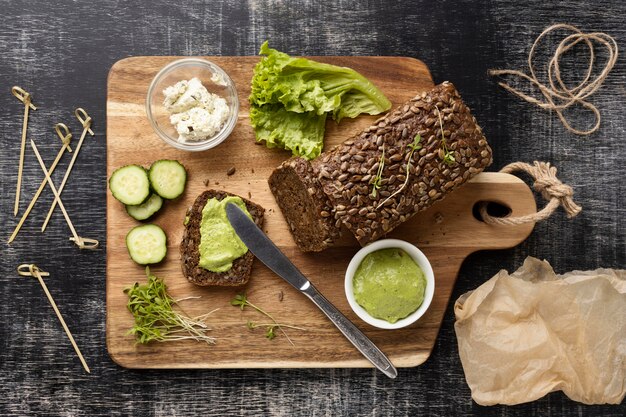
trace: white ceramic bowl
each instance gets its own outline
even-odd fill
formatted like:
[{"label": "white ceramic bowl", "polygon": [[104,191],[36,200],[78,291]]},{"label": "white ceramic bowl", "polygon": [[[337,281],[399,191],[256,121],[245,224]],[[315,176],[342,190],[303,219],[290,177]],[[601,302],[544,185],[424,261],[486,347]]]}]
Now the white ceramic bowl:
[{"label": "white ceramic bowl", "polygon": [[[166,143],[176,148],[191,151],[203,151],[217,146],[227,138],[235,127],[238,118],[239,104],[237,92],[233,81],[219,66],[207,60],[198,58],[186,58],[172,62],[164,67],[154,78],[149,87],[146,99],[146,113],[151,124],[158,136]],[[163,89],[173,85],[182,80],[188,80],[194,77],[198,78],[209,92],[217,94],[226,100],[230,113],[228,118],[220,130],[214,135],[202,141],[195,141],[179,142],[175,127],[170,123],[170,114],[163,105],[164,98]],[[225,85],[219,85],[210,79],[214,74],[223,80]]]},{"label": "white ceramic bowl", "polygon": [[[435,283],[433,271],[430,263],[425,255],[416,247],[408,242],[396,239],[384,239],[372,243],[364,247],[356,253],[350,262],[346,271],[345,278],[345,293],[352,310],[364,321],[373,326],[383,329],[397,329],[408,326],[416,321],[424,314],[431,304],[434,295]],[[367,255],[378,250],[389,248],[398,248],[404,250],[407,254],[411,256],[424,273],[426,280],[426,285],[424,299],[422,303],[417,310],[408,316],[393,323],[388,322],[384,320],[372,317],[367,311],[356,302],[353,290],[353,278],[359,265]]]}]

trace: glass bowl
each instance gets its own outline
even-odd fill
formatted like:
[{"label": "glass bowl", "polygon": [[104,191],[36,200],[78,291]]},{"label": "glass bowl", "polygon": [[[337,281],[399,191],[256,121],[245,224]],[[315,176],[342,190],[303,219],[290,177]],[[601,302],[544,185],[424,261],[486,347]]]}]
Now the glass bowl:
[{"label": "glass bowl", "polygon": [[[186,58],[172,62],[159,71],[149,86],[146,102],[146,112],[150,123],[159,137],[166,143],[178,149],[192,151],[201,151],[213,148],[225,140],[235,127],[238,118],[239,104],[237,92],[233,81],[219,66],[207,60],[198,58]],[[170,114],[163,104],[165,97],[162,90],[182,80],[188,80],[194,77],[198,78],[209,92],[224,98],[229,108],[229,116],[217,133],[207,139],[198,141],[179,141],[179,136],[174,126],[170,121]],[[212,80],[224,81],[218,83]]]},{"label": "glass bowl", "polygon": [[[345,293],[349,304],[353,311],[365,322],[375,327],[383,329],[399,329],[410,325],[417,321],[424,314],[431,304],[434,295],[435,285],[434,275],[431,264],[425,255],[417,247],[406,241],[395,239],[384,239],[369,244],[358,251],[351,260],[346,271],[345,278]],[[371,316],[355,299],[353,288],[353,278],[358,267],[367,255],[378,250],[389,248],[398,248],[404,250],[416,263],[422,270],[426,279],[426,285],[423,303],[412,313],[406,317],[393,323]]]}]

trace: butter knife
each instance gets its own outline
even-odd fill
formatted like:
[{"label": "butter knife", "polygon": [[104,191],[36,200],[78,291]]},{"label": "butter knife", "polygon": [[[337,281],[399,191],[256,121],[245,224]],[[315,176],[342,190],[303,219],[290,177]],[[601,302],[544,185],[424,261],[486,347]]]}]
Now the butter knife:
[{"label": "butter knife", "polygon": [[390,378],[396,378],[397,370],[383,352],[316,289],[313,285],[297,268],[275,245],[257,225],[235,204],[228,203],[226,209],[227,216],[232,226],[241,240],[256,257],[274,272],[310,299],[333,323],[341,332],[374,366]]}]

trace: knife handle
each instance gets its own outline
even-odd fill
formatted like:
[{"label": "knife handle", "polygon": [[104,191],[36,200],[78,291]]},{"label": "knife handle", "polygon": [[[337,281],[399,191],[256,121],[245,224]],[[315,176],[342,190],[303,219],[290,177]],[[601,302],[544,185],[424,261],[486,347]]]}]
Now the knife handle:
[{"label": "knife handle", "polygon": [[364,334],[312,285],[302,291],[313,303],[319,307],[348,340],[378,369],[393,380],[397,375],[397,371],[393,365],[384,353]]}]

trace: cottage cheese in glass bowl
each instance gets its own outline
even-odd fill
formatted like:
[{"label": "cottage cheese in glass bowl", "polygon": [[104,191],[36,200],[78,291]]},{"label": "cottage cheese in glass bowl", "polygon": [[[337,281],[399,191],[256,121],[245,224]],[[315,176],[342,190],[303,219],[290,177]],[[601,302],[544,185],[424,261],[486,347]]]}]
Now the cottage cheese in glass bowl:
[{"label": "cottage cheese in glass bowl", "polygon": [[207,60],[196,58],[187,58],[170,63],[159,72],[150,85],[146,102],[146,111],[151,124],[159,137],[168,144],[182,150],[201,151],[215,147],[226,139],[234,128],[238,117],[239,103],[234,83],[220,67]]}]

